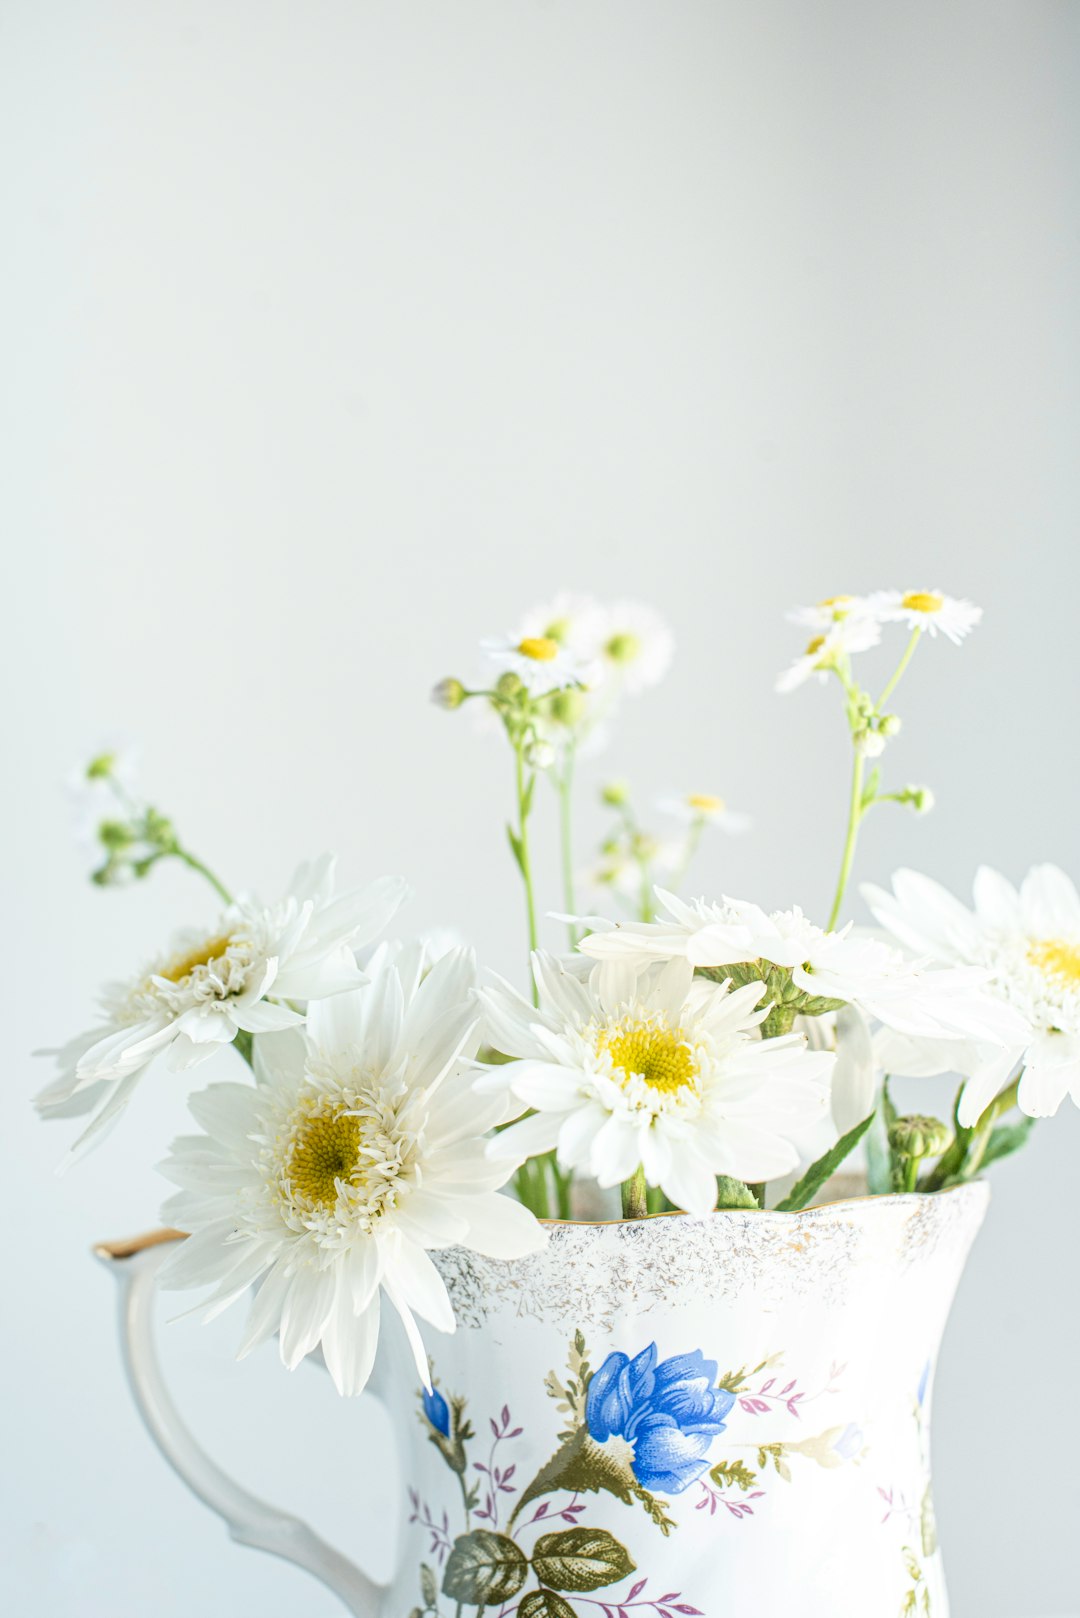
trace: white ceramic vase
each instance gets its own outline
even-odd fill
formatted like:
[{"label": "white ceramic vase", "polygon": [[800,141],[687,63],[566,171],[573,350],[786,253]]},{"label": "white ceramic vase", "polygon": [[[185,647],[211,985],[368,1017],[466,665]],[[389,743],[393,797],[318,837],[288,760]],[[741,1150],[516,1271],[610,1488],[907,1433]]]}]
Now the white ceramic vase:
[{"label": "white ceramic vase", "polygon": [[101,1249],[122,1282],[123,1339],[133,1391],[154,1438],[187,1483],[228,1522],[235,1537],[300,1562],[336,1591],[356,1618],[725,1618],[734,1610],[764,1618],[945,1618],[948,1608],[930,1491],[929,1416],[934,1361],[955,1288],[987,1204],[986,1185],[976,1183],[939,1194],[853,1199],[792,1214],[735,1211],[607,1224],[556,1224],[545,1252],[507,1264],[452,1249],[436,1255],[460,1322],[455,1336],[429,1335],[435,1392],[422,1398],[410,1357],[392,1334],[383,1343],[373,1387],[388,1407],[401,1448],[406,1497],[386,1507],[404,1517],[398,1570],[388,1588],[378,1587],[310,1530],[246,1494],[204,1456],[182,1426],[160,1381],[151,1335],[154,1268],[168,1246]]}]

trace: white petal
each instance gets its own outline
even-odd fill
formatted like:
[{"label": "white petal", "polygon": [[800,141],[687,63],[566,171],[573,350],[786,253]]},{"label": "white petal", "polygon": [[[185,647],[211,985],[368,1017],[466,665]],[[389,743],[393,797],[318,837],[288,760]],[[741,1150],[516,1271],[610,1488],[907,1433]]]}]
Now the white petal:
[{"label": "white petal", "polygon": [[547,1244],[548,1236],[533,1214],[520,1203],[501,1193],[494,1192],[483,1195],[457,1199],[457,1205],[468,1221],[469,1229],[463,1243],[466,1247],[495,1259],[512,1260],[541,1249]]}]

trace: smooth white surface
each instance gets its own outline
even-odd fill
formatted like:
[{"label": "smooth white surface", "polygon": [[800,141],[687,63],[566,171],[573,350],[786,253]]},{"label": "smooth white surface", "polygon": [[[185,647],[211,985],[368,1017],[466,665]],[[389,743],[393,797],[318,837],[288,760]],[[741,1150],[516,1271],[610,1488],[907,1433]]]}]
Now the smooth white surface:
[{"label": "smooth white surface", "polygon": [[[1036,858],[1080,869],[1076,751],[1076,441],[1080,418],[1076,213],[1080,9],[1048,0],[922,0],[901,4],[620,0],[289,4],[7,0],[0,21],[5,582],[5,1075],[4,1579],[13,1609],[59,1618],[332,1615],[335,1601],[296,1571],[234,1548],[152,1452],[120,1383],[110,1291],[89,1244],[155,1223],[162,1187],[151,1167],[184,1119],[182,1081],[158,1074],[106,1149],[60,1183],[50,1177],[69,1131],[36,1125],[26,1103],[47,1072],[25,1054],[88,1025],[97,983],[132,970],[175,924],[210,915],[198,884],[177,869],[126,895],[82,886],[59,786],[70,764],[110,726],[142,739],[147,781],[195,846],[236,881],[274,894],[299,856],[338,847],[348,878],[400,869],[416,884],[410,924],[462,920],[490,963],[519,973],[521,920],[500,826],[508,808],[509,761],[466,720],[427,708],[426,688],[537,595],[565,586],[648,597],[671,616],[681,651],[669,683],[638,702],[584,785],[624,772],[649,791],[716,790],[757,817],[753,837],[705,847],[697,885],[824,909],[839,855],[848,756],[834,692],[774,698],[770,682],[799,644],[782,608],[849,588],[944,586],[983,602],[987,622],[966,647],[926,646],[896,702],[906,726],[886,760],[893,781],[931,781],[940,806],[925,822],[881,810],[859,854],[864,877],[908,861],[965,889],[980,859],[1017,876]],[[1077,1112],[1070,1109],[995,1175],[995,1202],[962,1287],[939,1378],[935,1430],[938,1509],[958,1618],[1017,1618],[1075,1608]],[[379,1506],[398,1483],[368,1402],[342,1409],[322,1376],[281,1372],[270,1350],[236,1367],[237,1315],[166,1333],[183,1405],[223,1462],[341,1545],[389,1558]],[[537,862],[556,903],[550,806],[545,804]]]}]

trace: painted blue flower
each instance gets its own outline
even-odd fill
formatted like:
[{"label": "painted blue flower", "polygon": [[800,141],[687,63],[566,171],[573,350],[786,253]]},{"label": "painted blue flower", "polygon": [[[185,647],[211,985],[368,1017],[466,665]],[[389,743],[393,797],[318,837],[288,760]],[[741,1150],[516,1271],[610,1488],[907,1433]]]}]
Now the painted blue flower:
[{"label": "painted blue flower", "polygon": [[422,1404],[425,1416],[433,1428],[445,1438],[449,1438],[451,1422],[449,1406],[445,1398],[437,1388],[422,1391]]},{"label": "painted blue flower", "polygon": [[633,1449],[632,1472],[640,1485],[649,1490],[673,1495],[682,1492],[707,1469],[706,1453],[712,1440],[725,1429],[725,1420],[735,1401],[735,1394],[715,1386],[717,1363],[705,1360],[700,1349],[659,1362],[654,1342],[632,1359],[618,1351],[609,1354],[588,1385],[586,1419],[591,1438],[601,1443],[614,1436],[622,1437]]}]

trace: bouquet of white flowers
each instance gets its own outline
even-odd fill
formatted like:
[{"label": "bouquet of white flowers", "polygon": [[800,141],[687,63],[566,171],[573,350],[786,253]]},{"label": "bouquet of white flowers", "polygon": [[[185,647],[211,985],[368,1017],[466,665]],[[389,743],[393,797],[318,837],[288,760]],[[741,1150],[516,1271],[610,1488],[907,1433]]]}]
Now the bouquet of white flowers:
[{"label": "bouquet of white flowers", "polygon": [[[271,906],[232,891],[184,845],[172,821],[142,799],[124,756],[107,749],[83,773],[79,787],[101,886],[146,877],[161,860],[180,859],[213,888],[221,910],[211,927],[185,934],[128,982],[105,989],[101,1024],[57,1051],[59,1073],[37,1099],[46,1118],[90,1117],[70,1156],[100,1140],[156,1064],[184,1072],[231,1043],[247,1065],[245,1081],[216,1083],[189,1098],[198,1133],[177,1140],[162,1170],[176,1188],[164,1216],[186,1234],[163,1275],[173,1287],[209,1286],[208,1316],[256,1287],[241,1354],[275,1333],[290,1369],[318,1345],[341,1392],[360,1392],[372,1371],[382,1296],[402,1319],[425,1387],[431,1379],[416,1317],[445,1332],[455,1328],[446,1286],[429,1252],[457,1245],[500,1260],[519,1257],[545,1244],[545,1220],[713,1209],[804,1209],[857,1146],[864,1152],[870,1193],[934,1192],[964,1182],[1024,1143],[1033,1120],[1080,1096],[1080,896],[1057,867],[1035,867],[1018,890],[988,868],[977,874],[973,910],[911,870],[862,892],[886,936],[840,925],[862,820],[882,803],[929,810],[927,787],[885,788],[880,757],[901,723],[890,706],[900,679],[925,636],[960,642],[981,616],[968,602],[924,591],[834,598],[790,614],[811,639],[776,685],[787,692],[813,677],[840,687],[854,751],[848,817],[833,908],[824,929],[795,908],[770,914],[746,899],[684,896],[698,841],[714,827],[736,834],[749,824],[715,795],[694,793],[658,804],[676,830],[662,836],[642,824],[625,782],[602,787],[614,823],[589,871],[577,872],[572,845],[575,763],[597,749],[623,700],[663,677],[673,653],[669,630],[649,608],[562,597],[528,615],[512,634],[480,643],[487,670],[474,687],[447,677],[432,695],[448,711],[474,704],[509,741],[515,789],[508,841],[523,886],[530,962],[523,989],[479,971],[469,948],[378,939],[408,893],[398,877],[338,895],[329,856],[300,868],[285,896]],[[558,799],[566,954],[539,950],[530,831],[541,776]],[[886,1075],[961,1075],[952,1119],[897,1115]],[[855,659],[897,623],[910,631],[892,677],[876,697],[855,678]],[[576,894],[582,878],[616,915],[584,914]]]}]

